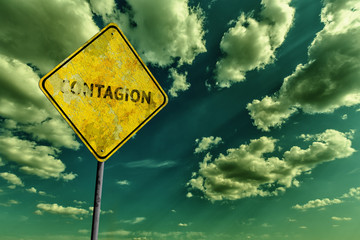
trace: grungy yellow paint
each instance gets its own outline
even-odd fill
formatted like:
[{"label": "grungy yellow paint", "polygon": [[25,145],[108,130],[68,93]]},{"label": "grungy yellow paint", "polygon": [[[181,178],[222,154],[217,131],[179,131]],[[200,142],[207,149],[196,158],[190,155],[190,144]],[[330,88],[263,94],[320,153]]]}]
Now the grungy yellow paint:
[{"label": "grungy yellow paint", "polygon": [[102,162],[106,160],[146,123],[167,104],[168,99],[165,93],[119,28],[114,24],[109,24],[81,47],[41,79],[39,83],[41,89],[94,155],[98,161]]}]

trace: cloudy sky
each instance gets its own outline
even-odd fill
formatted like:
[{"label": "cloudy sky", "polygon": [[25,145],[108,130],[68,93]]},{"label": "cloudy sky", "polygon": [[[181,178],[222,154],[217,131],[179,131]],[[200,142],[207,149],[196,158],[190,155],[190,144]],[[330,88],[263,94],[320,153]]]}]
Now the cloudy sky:
[{"label": "cloudy sky", "polygon": [[191,0],[59,0],[55,1],[35,0],[0,1],[0,217],[1,240],[89,239],[90,233],[97,161],[38,88],[38,80],[109,23],[117,23],[169,97],[168,105],[110,158],[105,164],[99,239],[153,240],[307,239],[358,239],[360,219],[360,127],[360,2],[356,0],[266,0],[259,1]]}]

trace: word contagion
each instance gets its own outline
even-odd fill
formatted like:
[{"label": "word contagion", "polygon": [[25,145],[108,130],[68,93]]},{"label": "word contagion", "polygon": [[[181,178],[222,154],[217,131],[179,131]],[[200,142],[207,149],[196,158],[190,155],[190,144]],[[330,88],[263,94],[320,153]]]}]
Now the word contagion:
[{"label": "word contagion", "polygon": [[[142,90],[133,89],[131,90],[127,88],[120,87],[106,86],[102,84],[97,84],[91,83],[90,86],[86,83],[81,84],[74,80],[70,85],[70,92],[74,94],[81,95],[87,97],[95,97],[99,98],[119,100],[137,102],[145,103],[150,104],[151,102],[151,91],[146,92]],[[64,80],[63,83],[68,83],[68,81]],[[63,94],[66,91],[62,90]]]}]

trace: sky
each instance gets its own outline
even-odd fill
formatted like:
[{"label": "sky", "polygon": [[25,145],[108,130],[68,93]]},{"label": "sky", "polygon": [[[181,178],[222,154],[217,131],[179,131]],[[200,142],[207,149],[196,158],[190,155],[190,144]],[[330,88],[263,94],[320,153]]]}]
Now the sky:
[{"label": "sky", "polygon": [[224,0],[118,0],[58,0],[54,1],[36,0],[0,1],[0,231],[2,240],[31,240],[64,239],[81,240],[90,238],[97,160],[43,94],[38,85],[40,79],[109,23],[118,25],[169,97],[167,105],[105,162],[99,233],[99,239],[144,240],[214,240],[255,239],[266,240],[299,239],[356,240],[360,234],[360,164],[359,160],[360,82],[360,2],[356,0],[278,0],[246,1]]}]

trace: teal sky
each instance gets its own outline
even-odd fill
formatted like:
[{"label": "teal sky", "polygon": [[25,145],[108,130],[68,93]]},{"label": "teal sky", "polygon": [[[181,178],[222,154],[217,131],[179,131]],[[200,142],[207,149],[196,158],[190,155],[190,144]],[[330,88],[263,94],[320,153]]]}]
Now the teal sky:
[{"label": "teal sky", "polygon": [[0,235],[2,240],[38,240],[59,239],[81,240],[90,238],[97,161],[39,89],[38,82],[42,77],[104,27],[112,22],[119,26],[169,97],[169,103],[105,163],[99,234],[99,240],[218,240],[249,239],[271,240],[298,239],[356,240],[360,234],[360,164],[359,160],[360,82],[360,2],[356,0],[279,0],[241,1],[209,0],[205,1],[170,0],[106,0],[12,1],[0,1]]}]

